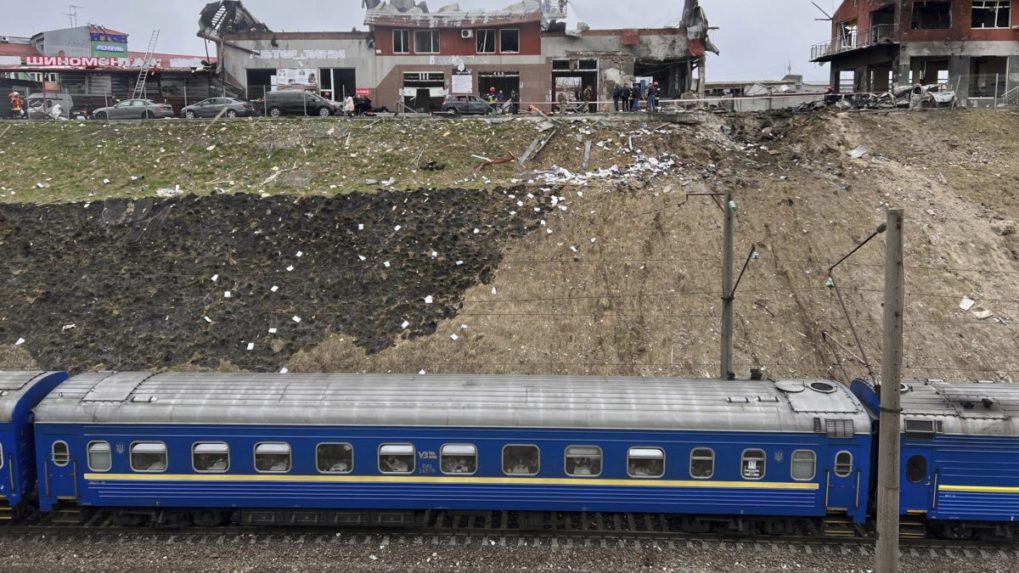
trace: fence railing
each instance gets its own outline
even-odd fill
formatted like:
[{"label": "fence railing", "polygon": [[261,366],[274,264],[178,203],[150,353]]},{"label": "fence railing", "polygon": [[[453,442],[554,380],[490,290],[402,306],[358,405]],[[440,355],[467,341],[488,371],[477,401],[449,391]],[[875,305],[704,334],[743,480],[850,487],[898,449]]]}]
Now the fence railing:
[{"label": "fence railing", "polygon": [[814,60],[847,51],[866,47],[894,40],[895,24],[879,24],[871,26],[863,35],[853,34],[839,37],[834,41],[830,41],[814,44],[811,48],[811,59]]}]

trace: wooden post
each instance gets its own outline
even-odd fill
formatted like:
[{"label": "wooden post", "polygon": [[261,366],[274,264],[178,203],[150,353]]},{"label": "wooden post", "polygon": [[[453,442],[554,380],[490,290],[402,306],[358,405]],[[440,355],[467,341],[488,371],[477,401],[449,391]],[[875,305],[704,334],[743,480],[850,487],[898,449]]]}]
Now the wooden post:
[{"label": "wooden post", "polygon": [[883,353],[880,392],[880,419],[878,468],[877,519],[876,573],[894,573],[898,572],[899,552],[900,461],[900,432],[902,347],[903,343],[904,278],[903,255],[903,209],[897,208],[888,210],[885,273],[885,288],[883,330]]}]

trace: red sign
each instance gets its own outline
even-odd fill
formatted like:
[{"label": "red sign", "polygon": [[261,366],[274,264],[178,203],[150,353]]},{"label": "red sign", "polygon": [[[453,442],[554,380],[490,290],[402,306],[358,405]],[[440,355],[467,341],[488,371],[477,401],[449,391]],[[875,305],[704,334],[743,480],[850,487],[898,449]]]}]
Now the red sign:
[{"label": "red sign", "polygon": [[[144,59],[140,58],[129,59],[125,58],[89,57],[61,57],[39,56],[29,56],[22,59],[25,66],[48,67],[98,68],[140,68],[144,63]],[[161,67],[161,61],[157,59],[150,62],[153,67]]]},{"label": "red sign", "polygon": [[355,93],[356,97],[368,97],[370,94],[370,88],[356,88]]}]

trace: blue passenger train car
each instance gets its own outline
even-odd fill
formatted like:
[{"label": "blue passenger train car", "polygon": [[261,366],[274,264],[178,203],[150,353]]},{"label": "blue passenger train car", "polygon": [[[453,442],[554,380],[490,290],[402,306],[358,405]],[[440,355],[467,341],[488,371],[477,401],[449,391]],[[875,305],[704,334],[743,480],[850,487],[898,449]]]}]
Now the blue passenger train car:
[{"label": "blue passenger train car", "polygon": [[36,471],[32,409],[54,388],[68,376],[61,372],[16,372],[0,372],[0,520],[9,520],[12,512],[35,487]]},{"label": "blue passenger train car", "polygon": [[49,510],[61,501],[96,507],[175,510],[200,522],[214,522],[238,507],[273,510],[487,510],[648,512],[709,516],[821,517],[840,513],[859,523],[866,521],[870,479],[871,419],[860,401],[841,384],[821,380],[735,381],[580,377],[311,375],[99,373],[74,376],[36,407],[36,433],[42,510]]},{"label": "blue passenger train car", "polygon": [[[1019,385],[989,382],[971,383],[947,383],[937,380],[907,382],[902,384],[900,514],[924,518],[937,533],[950,538],[967,538],[979,531],[1005,536],[1019,517]],[[872,411],[877,412],[879,398],[872,384],[856,380],[851,388]]]}]

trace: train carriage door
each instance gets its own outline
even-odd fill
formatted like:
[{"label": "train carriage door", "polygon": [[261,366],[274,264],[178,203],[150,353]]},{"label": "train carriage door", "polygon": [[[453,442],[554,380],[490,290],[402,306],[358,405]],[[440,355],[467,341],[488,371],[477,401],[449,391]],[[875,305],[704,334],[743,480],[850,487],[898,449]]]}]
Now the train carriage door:
[{"label": "train carriage door", "polygon": [[932,509],[933,498],[932,489],[937,487],[936,480],[936,471],[932,466],[929,448],[911,446],[904,444],[901,451],[900,481],[901,489],[900,505],[902,513],[925,514]]},{"label": "train carriage door", "polygon": [[77,480],[80,469],[80,464],[75,458],[67,441],[58,439],[51,442],[46,457],[45,465],[46,469],[41,486],[45,496],[50,499],[67,500],[76,500],[78,496],[78,485]]},{"label": "train carriage door", "polygon": [[862,502],[860,499],[861,475],[857,464],[864,460],[858,460],[852,451],[845,449],[836,451],[831,458],[824,477],[827,483],[826,506],[829,511],[853,511],[859,508]]}]

